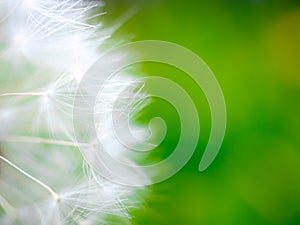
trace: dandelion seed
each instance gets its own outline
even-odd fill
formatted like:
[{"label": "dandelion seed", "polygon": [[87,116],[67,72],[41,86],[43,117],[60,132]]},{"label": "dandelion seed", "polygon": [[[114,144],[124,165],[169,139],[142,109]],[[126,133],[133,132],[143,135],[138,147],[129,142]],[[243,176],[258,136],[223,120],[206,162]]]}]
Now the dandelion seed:
[{"label": "dandelion seed", "polygon": [[57,202],[60,202],[60,198],[57,193],[53,191],[50,187],[41,181],[32,176],[23,170],[13,163],[9,161],[9,160],[2,156],[0,156],[0,159],[8,164],[17,170],[24,175],[40,185],[42,187],[46,189],[54,198]]},{"label": "dandelion seed", "polygon": [[[105,216],[112,215],[129,218],[128,209],[135,204],[134,198],[137,188],[119,185],[105,179],[95,172],[93,168],[102,169],[110,173],[120,169],[110,162],[105,162],[103,150],[98,144],[97,137],[86,133],[82,142],[75,141],[72,113],[78,84],[88,69],[103,53],[98,50],[120,25],[120,20],[114,28],[103,29],[102,24],[89,22],[95,18],[101,17],[104,13],[93,14],[93,10],[102,6],[102,1],[72,0],[2,0],[0,16],[0,61],[14,69],[2,73],[8,78],[0,91],[0,142],[1,146],[0,163],[0,206],[5,213],[0,210],[0,224],[15,224],[48,225],[106,223]],[[132,100],[142,95],[136,88],[140,85],[133,82],[124,74],[119,78],[108,81],[102,96],[94,107],[97,116],[107,116],[107,121],[96,119],[96,125],[102,140],[118,158],[129,164],[135,164],[123,152],[122,146],[117,144],[108,123],[112,121],[109,116],[115,111],[119,115],[127,115]],[[136,179],[149,179],[142,171],[138,170],[135,175],[130,171],[123,171],[124,178],[129,177]],[[104,67],[107,63],[117,65],[126,57],[126,53],[105,60]],[[104,82],[103,77],[97,76],[95,83]],[[86,154],[79,150],[78,144],[86,150]],[[119,104],[117,109],[112,106],[118,100]],[[86,164],[87,157],[93,164]],[[138,111],[142,104],[134,106]],[[94,84],[90,84],[91,90],[95,88]],[[92,93],[85,93],[87,99]]]}]

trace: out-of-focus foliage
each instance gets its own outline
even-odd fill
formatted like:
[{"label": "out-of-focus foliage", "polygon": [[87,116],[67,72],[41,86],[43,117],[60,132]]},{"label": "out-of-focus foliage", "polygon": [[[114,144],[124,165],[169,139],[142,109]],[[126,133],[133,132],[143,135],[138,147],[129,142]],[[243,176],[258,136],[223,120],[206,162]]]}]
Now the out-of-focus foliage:
[{"label": "out-of-focus foliage", "polygon": [[[134,211],[133,224],[202,224],[206,225],[221,224],[242,225],[262,224],[269,225],[273,224],[296,225],[300,223],[300,101],[300,5],[298,1],[246,0],[241,1],[235,0],[196,1],[164,0],[166,1],[109,1],[106,7],[117,14],[137,7],[139,11],[118,30],[123,34],[134,35],[133,40],[156,39],[174,42],[189,48],[203,58],[214,72],[222,87],[226,101],[228,113],[228,123],[226,137],[220,153],[214,163],[203,173],[198,172],[197,167],[209,135],[210,119],[208,105],[202,92],[185,74],[167,66],[148,63],[142,65],[144,74],[163,76],[174,80],[187,90],[197,105],[201,122],[201,135],[198,148],[190,162],[177,175],[162,183],[153,186],[153,194],[145,203],[145,207]],[[159,157],[166,157],[174,148],[177,142],[180,128],[177,113],[163,101],[157,100],[145,110],[143,117],[144,121],[153,116],[161,116],[165,118],[169,128],[168,135],[160,147],[153,152],[153,160]]]}]

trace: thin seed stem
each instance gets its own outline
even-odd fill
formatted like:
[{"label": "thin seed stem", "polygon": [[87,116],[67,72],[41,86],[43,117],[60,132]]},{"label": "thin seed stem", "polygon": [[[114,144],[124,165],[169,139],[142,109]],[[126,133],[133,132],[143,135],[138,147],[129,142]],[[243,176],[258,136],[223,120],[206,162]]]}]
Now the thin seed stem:
[{"label": "thin seed stem", "polygon": [[[71,141],[67,141],[52,139],[43,138],[39,137],[19,136],[6,136],[1,140],[4,142],[12,142],[31,143],[37,143],[53,145],[58,145],[72,147],[78,147],[77,143],[75,143]],[[87,143],[82,143],[78,145],[85,145],[88,147],[91,145]]]},{"label": "thin seed stem", "polygon": [[15,96],[46,96],[50,94],[46,92],[28,92],[26,93],[8,93],[0,94],[0,97],[4,97],[8,96],[6,97]]},{"label": "thin seed stem", "polygon": [[60,199],[59,195],[55,192],[47,185],[41,181],[36,178],[32,176],[26,172],[10,161],[4,157],[2,156],[0,156],[0,159],[9,165],[17,170],[24,175],[38,184],[49,192],[54,198],[57,202],[60,202],[61,199]]}]

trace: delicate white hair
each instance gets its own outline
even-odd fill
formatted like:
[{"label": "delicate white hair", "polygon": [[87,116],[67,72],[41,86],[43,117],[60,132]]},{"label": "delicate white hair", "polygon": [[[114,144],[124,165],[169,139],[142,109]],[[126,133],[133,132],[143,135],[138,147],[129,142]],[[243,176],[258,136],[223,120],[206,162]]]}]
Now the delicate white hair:
[{"label": "delicate white hair", "polygon": [[[101,45],[112,36],[113,29],[103,29],[97,18],[103,14],[100,9],[103,3],[99,1],[76,0],[1,0],[0,5],[0,121],[1,125],[0,130],[0,171],[0,206],[5,214],[0,213],[0,224],[56,224],[94,224],[105,223],[107,215],[122,216],[129,219],[128,209],[135,206],[135,195],[137,188],[116,184],[103,178],[87,165],[75,142],[72,122],[72,111],[76,92],[78,85],[86,71],[101,56]],[[106,116],[116,110],[111,107],[121,93],[124,95],[124,86],[137,87],[141,84],[134,83],[130,76],[122,74],[119,78],[108,82],[105,88],[105,95],[96,106],[96,111]],[[110,129],[109,121],[102,120],[97,126],[97,130],[106,145],[112,145],[114,154],[122,154],[117,145],[111,144],[116,142]],[[124,96],[127,100],[136,96],[135,88],[129,88]],[[122,105],[119,114],[130,111],[129,107]],[[85,144],[89,149],[94,147],[88,140]],[[125,59],[121,55],[117,61]],[[101,149],[92,149],[91,151],[101,151]],[[145,174],[141,179],[148,179]],[[106,127],[109,132],[105,132]]]}]

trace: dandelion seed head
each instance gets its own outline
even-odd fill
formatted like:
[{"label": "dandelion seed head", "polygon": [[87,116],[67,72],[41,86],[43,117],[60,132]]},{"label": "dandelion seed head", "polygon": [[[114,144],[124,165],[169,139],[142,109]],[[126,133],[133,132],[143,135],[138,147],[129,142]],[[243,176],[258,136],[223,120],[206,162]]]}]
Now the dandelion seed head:
[{"label": "dandelion seed head", "polygon": [[[104,223],[106,215],[115,215],[129,219],[128,209],[135,204],[134,199],[137,188],[120,185],[104,178],[97,173],[95,169],[100,169],[111,175],[120,168],[110,161],[104,153],[105,149],[99,143],[99,139],[118,160],[131,165],[135,165],[118,141],[112,132],[112,113],[120,116],[128,113],[132,110],[131,101],[139,97],[141,93],[135,93],[135,87],[140,86],[122,72],[119,77],[108,81],[93,110],[98,116],[95,121],[90,121],[92,127],[96,124],[98,132],[96,136],[85,133],[81,143],[75,142],[73,114],[74,102],[78,86],[86,72],[104,52],[98,50],[111,36],[115,29],[104,29],[101,23],[93,23],[87,22],[94,17],[93,10],[102,6],[102,1],[70,0],[2,0],[0,4],[0,37],[1,55],[0,60],[20,69],[10,75],[14,77],[7,88],[0,93],[0,124],[1,156],[10,160],[13,164],[1,164],[0,183],[1,194],[14,208],[14,216],[0,214],[0,224],[41,224],[46,225],[59,224],[94,224],[100,221]],[[103,59],[102,66],[118,67],[126,57],[126,53]],[[130,171],[125,170],[121,172],[124,179],[149,179],[142,170]],[[95,83],[106,82],[101,72],[89,86],[92,91],[96,88]],[[78,148],[79,144],[84,146],[84,153]],[[88,92],[85,97],[89,98],[93,92]]]}]

